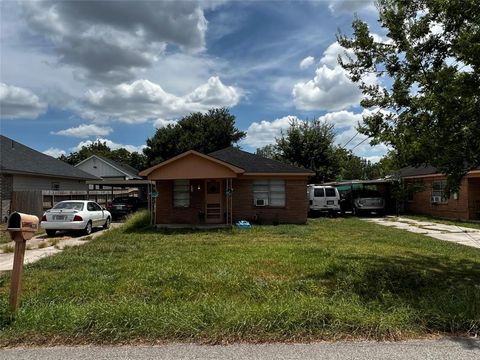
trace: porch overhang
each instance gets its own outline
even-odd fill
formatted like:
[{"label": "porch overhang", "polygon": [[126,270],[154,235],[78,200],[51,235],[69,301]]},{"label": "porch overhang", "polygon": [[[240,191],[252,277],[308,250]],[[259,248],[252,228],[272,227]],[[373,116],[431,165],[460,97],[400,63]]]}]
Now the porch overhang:
[{"label": "porch overhang", "polygon": [[140,173],[141,176],[147,176],[149,180],[169,180],[192,179],[220,179],[235,178],[244,173],[243,169],[201,153],[191,150],[177,156],[145,170]]}]

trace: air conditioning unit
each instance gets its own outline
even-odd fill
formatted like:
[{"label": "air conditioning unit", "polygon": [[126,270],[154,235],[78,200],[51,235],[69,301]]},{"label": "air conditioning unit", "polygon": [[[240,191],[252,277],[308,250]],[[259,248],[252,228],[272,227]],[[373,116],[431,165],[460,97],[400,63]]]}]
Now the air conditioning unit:
[{"label": "air conditioning unit", "polygon": [[267,206],[268,204],[268,200],[266,199],[255,199],[255,206]]},{"label": "air conditioning unit", "polygon": [[432,196],[431,201],[433,203],[440,203],[441,201],[441,197],[439,196]]}]

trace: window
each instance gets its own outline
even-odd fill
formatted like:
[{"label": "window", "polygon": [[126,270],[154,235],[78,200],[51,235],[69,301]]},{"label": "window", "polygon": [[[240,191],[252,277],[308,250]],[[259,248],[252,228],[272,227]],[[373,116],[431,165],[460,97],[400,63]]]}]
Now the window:
[{"label": "window", "polygon": [[324,191],[324,189],[322,188],[315,188],[314,191],[314,197],[323,197],[325,196]]},{"label": "window", "polygon": [[256,204],[258,200],[265,200],[268,206],[279,207],[285,207],[285,180],[256,180],[253,185],[254,199],[254,203]]},{"label": "window", "polygon": [[336,197],[336,193],[334,188],[325,188],[326,196],[327,197]]},{"label": "window", "polygon": [[59,190],[60,188],[60,183],[58,182],[52,182],[52,190]]},{"label": "window", "polygon": [[87,210],[90,211],[96,211],[98,210],[95,205],[96,204],[92,202],[88,202],[87,205]]},{"label": "window", "polygon": [[190,181],[188,180],[174,180],[173,185],[173,206],[176,207],[189,207],[190,205]]},{"label": "window", "polygon": [[447,184],[446,180],[439,180],[437,181],[433,181],[432,188],[432,197],[431,202],[434,203],[446,203],[448,202],[448,198],[445,194],[446,184]]}]

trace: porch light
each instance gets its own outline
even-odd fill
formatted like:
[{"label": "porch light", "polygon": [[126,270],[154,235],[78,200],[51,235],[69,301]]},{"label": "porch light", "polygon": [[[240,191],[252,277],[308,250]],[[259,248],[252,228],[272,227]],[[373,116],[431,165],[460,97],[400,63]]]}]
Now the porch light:
[{"label": "porch light", "polygon": [[197,186],[197,190],[201,190],[201,186],[199,183]]}]

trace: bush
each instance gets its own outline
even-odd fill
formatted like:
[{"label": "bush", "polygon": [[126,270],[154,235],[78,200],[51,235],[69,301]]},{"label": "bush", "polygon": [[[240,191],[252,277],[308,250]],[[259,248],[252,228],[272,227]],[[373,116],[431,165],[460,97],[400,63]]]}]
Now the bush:
[{"label": "bush", "polygon": [[147,210],[142,210],[144,211],[139,211],[128,216],[125,222],[125,223],[124,227],[125,231],[133,231],[142,230],[146,229],[150,227],[150,218],[151,220],[150,212]]}]

